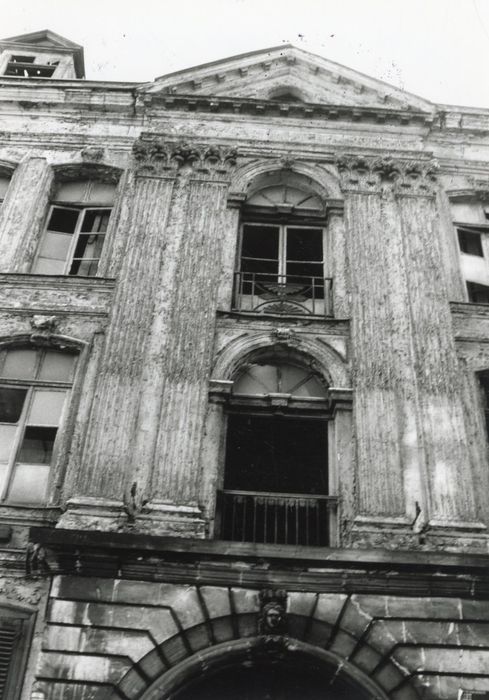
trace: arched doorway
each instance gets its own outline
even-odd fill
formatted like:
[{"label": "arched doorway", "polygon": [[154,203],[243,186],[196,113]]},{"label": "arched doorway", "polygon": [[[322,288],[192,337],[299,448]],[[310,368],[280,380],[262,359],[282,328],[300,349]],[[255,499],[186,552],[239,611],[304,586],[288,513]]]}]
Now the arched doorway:
[{"label": "arched doorway", "polygon": [[196,654],[169,671],[144,694],[142,700],[304,700],[387,700],[387,696],[365,675],[349,663],[332,653],[291,638],[275,636],[264,636],[222,644]]}]

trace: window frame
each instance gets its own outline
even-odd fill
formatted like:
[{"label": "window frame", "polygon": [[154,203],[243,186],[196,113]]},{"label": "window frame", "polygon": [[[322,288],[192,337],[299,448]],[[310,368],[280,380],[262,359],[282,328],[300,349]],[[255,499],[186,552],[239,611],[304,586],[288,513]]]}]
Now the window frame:
[{"label": "window frame", "polygon": [[[52,475],[52,471],[56,463],[61,439],[62,428],[66,421],[66,417],[69,410],[71,396],[76,374],[79,354],[73,351],[64,352],[54,347],[33,347],[21,346],[0,346],[0,388],[11,388],[26,389],[26,394],[18,421],[16,421],[16,432],[7,461],[1,463],[6,465],[5,481],[3,487],[0,491],[0,506],[9,506],[45,507],[49,500],[49,486]],[[56,435],[54,440],[51,460],[48,466],[49,470],[46,485],[46,490],[41,500],[31,502],[10,500],[9,495],[12,485],[17,465],[25,463],[18,461],[19,455],[27,427],[38,427],[36,426],[28,426],[27,421],[29,413],[33,401],[34,391],[44,389],[65,394],[57,426],[45,425],[39,427],[56,428]],[[37,379],[47,352],[54,352],[73,356],[74,360],[72,370],[71,381],[61,381]],[[33,371],[34,377],[30,378],[6,378],[1,375],[8,352],[13,352],[25,349],[35,351],[37,355]],[[0,425],[13,425],[3,421]]]},{"label": "window frame", "polygon": [[4,688],[5,696],[14,700],[20,697],[26,678],[25,671],[27,664],[30,649],[37,615],[35,611],[29,610],[25,610],[8,605],[0,605],[0,621],[11,619],[19,623],[20,628],[12,650],[6,677],[6,684]]},{"label": "window frame", "polygon": [[[110,223],[114,208],[114,203],[110,206],[75,202],[61,202],[58,200],[53,200],[50,204],[47,215],[33,261],[31,267],[31,273],[43,275],[57,274],[69,277],[83,277],[90,278],[97,277],[99,272],[100,263],[105,246]],[[54,273],[36,272],[35,268],[40,258],[41,251],[46,235],[50,233],[58,233],[63,234],[63,232],[52,231],[48,228],[54,209],[59,209],[78,212],[77,222],[74,230],[72,234],[66,233],[63,235],[70,235],[72,238],[65,258],[62,272]],[[74,256],[80,236],[91,232],[82,232],[81,229],[87,213],[94,211],[103,211],[109,213],[106,232],[93,234],[104,238],[99,259],[88,259],[86,260],[92,262],[97,262],[96,274],[88,275],[70,274],[70,270],[75,260]]]},{"label": "window frame", "polygon": [[[316,264],[322,266],[323,273],[322,278],[326,277],[325,261],[326,237],[326,227],[319,224],[306,224],[302,221],[297,223],[293,222],[293,217],[287,221],[277,221],[275,217],[268,219],[264,216],[262,221],[253,220],[249,221],[243,219],[240,226],[239,265],[239,272],[243,272],[242,268],[243,254],[244,230],[245,226],[260,226],[277,227],[279,232],[278,251],[278,268],[277,277],[288,277],[287,268],[288,263],[297,263]],[[299,229],[315,230],[321,232],[322,260],[304,260],[300,261],[287,259],[287,231],[292,228]],[[272,261],[272,259],[264,258],[245,258],[255,260]]]}]

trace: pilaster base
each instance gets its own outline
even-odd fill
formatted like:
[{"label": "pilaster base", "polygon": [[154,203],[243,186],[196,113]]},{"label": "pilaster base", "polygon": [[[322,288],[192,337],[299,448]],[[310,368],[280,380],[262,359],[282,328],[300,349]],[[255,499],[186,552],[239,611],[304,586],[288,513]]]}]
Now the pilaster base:
[{"label": "pilaster base", "polygon": [[489,553],[489,536],[485,524],[480,522],[445,521],[433,520],[422,527],[416,527],[404,516],[390,517],[356,516],[346,538],[346,546],[360,549],[375,548],[381,548],[391,550],[413,550],[428,551]]},{"label": "pilaster base", "polygon": [[112,532],[126,532],[179,537],[205,538],[207,526],[199,507],[193,506],[164,503],[148,503],[132,518],[127,514],[123,502],[115,500],[92,498],[71,498],[66,505],[66,509],[57,524],[57,528]]}]

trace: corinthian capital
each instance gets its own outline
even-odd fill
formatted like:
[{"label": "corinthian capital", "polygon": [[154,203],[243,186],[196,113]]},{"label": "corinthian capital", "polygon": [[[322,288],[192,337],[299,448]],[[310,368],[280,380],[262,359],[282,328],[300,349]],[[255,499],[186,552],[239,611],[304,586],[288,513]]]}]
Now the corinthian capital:
[{"label": "corinthian capital", "polygon": [[237,149],[218,146],[189,144],[184,142],[176,143],[170,143],[160,137],[149,135],[143,135],[133,144],[133,155],[138,174],[154,175],[159,174],[174,174],[184,168],[191,169],[198,173],[205,175],[217,176],[227,173],[236,163],[238,155]]},{"label": "corinthian capital", "polygon": [[394,159],[389,157],[379,157],[356,155],[347,155],[336,158],[336,165],[340,174],[343,190],[375,192],[390,190],[397,194],[418,195],[433,195],[436,189],[438,165],[433,159],[423,160]]}]

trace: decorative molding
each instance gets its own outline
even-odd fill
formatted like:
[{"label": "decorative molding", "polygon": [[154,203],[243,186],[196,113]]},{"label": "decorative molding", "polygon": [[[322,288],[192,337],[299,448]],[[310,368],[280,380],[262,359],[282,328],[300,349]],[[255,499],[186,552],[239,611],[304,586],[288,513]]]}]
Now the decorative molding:
[{"label": "decorative molding", "polygon": [[386,190],[392,190],[395,194],[422,195],[434,196],[437,186],[437,175],[439,168],[435,160],[409,160],[367,156],[363,155],[344,155],[336,158],[335,162],[341,177],[342,189],[348,191],[380,192]]},{"label": "decorative molding", "polygon": [[200,145],[185,143],[169,143],[164,139],[151,135],[143,135],[133,144],[133,155],[136,166],[137,175],[162,175],[167,174],[174,175],[185,168],[193,170],[197,173],[214,176],[225,175],[236,165],[239,151],[235,148],[207,145]]},{"label": "decorative molding", "polygon": [[287,626],[286,608],[287,602],[287,594],[285,590],[262,589],[259,595],[260,602],[259,625],[260,633],[277,635],[285,633]]},{"label": "decorative molding", "polygon": [[103,160],[105,155],[105,149],[101,147],[87,146],[81,150],[81,156],[84,161],[94,162],[98,162]]},{"label": "decorative molding", "polygon": [[[283,103],[278,100],[261,99],[189,94],[177,94],[174,87],[170,87],[167,92],[145,94],[143,100],[145,109],[158,109],[182,111],[196,111],[200,113],[207,113],[216,111],[220,113],[231,114],[239,113],[252,115],[283,116]],[[429,127],[434,123],[434,115],[430,112],[416,110],[394,109],[367,106],[351,105],[336,105],[306,102],[287,103],[289,114],[293,117],[299,119],[339,120],[369,123],[378,125],[386,123],[403,127],[413,124]],[[220,82],[226,78],[215,78]]]}]

